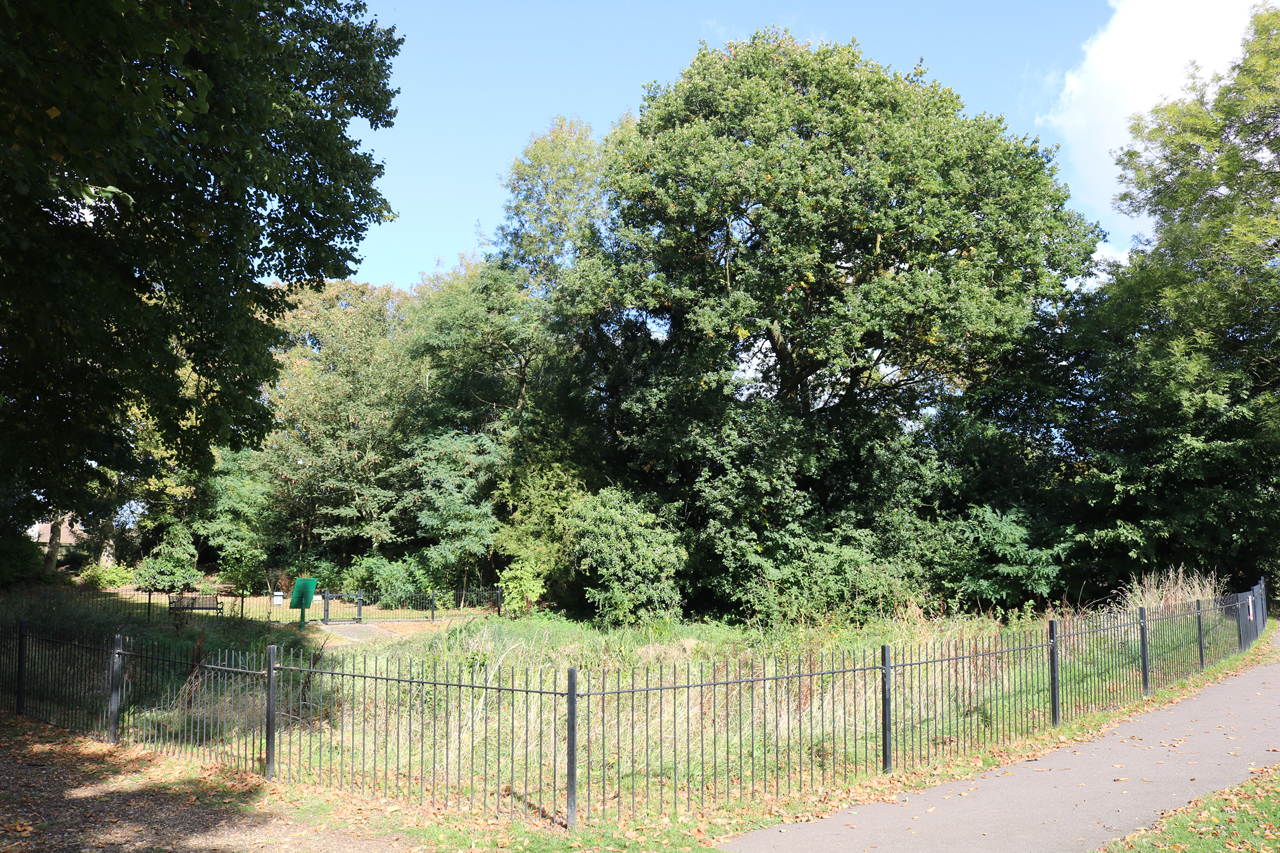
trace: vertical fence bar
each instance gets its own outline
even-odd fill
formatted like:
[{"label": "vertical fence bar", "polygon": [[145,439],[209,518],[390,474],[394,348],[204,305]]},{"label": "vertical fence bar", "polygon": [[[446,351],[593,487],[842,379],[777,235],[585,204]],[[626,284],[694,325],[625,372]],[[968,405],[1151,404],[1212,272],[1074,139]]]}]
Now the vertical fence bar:
[{"label": "vertical fence bar", "polygon": [[1150,667],[1148,637],[1148,625],[1145,607],[1139,606],[1139,615],[1140,647],[1142,689],[1144,697],[1150,695]]},{"label": "vertical fence bar", "polygon": [[268,645],[266,651],[265,675],[266,693],[265,707],[264,768],[264,775],[267,780],[273,779],[275,769],[276,709],[277,645]]},{"label": "vertical fence bar", "polygon": [[577,750],[577,667],[570,667],[567,672],[566,705],[567,709],[566,730],[566,826],[572,830],[576,825]]},{"label": "vertical fence bar", "polygon": [[1061,721],[1060,683],[1059,670],[1058,627],[1058,620],[1049,620],[1048,630],[1049,642],[1049,665],[1050,687],[1051,721],[1053,726],[1058,727]]},{"label": "vertical fence bar", "polygon": [[882,646],[881,662],[882,674],[882,770],[886,773],[892,772],[893,766],[892,731],[891,669],[891,653],[890,646],[886,644]]},{"label": "vertical fence bar", "polygon": [[114,640],[114,647],[111,659],[110,670],[110,692],[108,712],[109,742],[113,744],[119,744],[119,730],[121,699],[121,692],[123,680],[122,663],[123,659],[122,636],[117,633]]},{"label": "vertical fence bar", "polygon": [[322,591],[323,605],[323,616],[322,620],[323,624],[329,624],[330,614],[330,595],[328,590]]},{"label": "vertical fence bar", "polygon": [[436,611],[437,607],[436,594],[435,590],[431,590],[431,621],[436,621]]},{"label": "vertical fence bar", "polygon": [[25,701],[26,671],[27,621],[23,619],[19,620],[18,631],[16,678],[15,713],[22,716],[25,712]]},{"label": "vertical fence bar", "polygon": [[360,589],[357,593],[356,602],[356,615],[355,620],[358,624],[362,622],[362,612],[364,601],[364,591]]}]

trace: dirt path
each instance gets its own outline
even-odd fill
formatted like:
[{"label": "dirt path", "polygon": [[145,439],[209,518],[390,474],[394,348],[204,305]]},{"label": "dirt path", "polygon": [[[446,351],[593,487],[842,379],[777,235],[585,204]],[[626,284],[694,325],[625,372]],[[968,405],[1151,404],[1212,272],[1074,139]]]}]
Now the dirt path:
[{"label": "dirt path", "polygon": [[1179,702],[1125,721],[1092,742],[1072,744],[1033,760],[988,771],[976,779],[946,784],[899,796],[892,802],[863,805],[814,822],[760,830],[734,839],[720,848],[737,853],[836,851],[892,853],[945,850],[949,853],[1076,853],[1090,851],[1154,823],[1165,811],[1176,809],[1201,796],[1244,782],[1254,771],[1280,762],[1280,663],[1252,667]]},{"label": "dirt path", "polygon": [[216,853],[302,853],[390,853],[413,848],[393,832],[377,838],[362,838],[359,830],[330,831],[321,821],[299,820],[296,809],[272,807],[272,787],[259,778],[201,771],[181,762],[160,759],[141,751],[119,750],[20,718],[0,715],[0,847],[2,853],[35,853],[153,851]]}]

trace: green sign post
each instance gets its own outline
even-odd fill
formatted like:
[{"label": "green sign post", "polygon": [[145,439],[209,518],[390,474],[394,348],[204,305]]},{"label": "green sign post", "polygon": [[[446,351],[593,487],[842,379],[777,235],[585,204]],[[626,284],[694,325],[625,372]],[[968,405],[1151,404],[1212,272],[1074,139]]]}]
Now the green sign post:
[{"label": "green sign post", "polygon": [[290,609],[299,609],[299,630],[305,626],[305,611],[311,605],[317,585],[317,578],[297,578],[293,587],[290,605]]}]

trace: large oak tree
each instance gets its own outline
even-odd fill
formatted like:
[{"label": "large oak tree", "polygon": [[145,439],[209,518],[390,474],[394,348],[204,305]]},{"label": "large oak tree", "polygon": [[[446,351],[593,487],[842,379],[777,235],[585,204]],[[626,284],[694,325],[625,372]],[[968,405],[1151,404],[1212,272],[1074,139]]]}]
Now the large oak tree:
[{"label": "large oak tree", "polygon": [[[912,517],[935,469],[910,431],[933,406],[985,377],[1047,302],[1061,298],[1068,280],[1086,273],[1099,231],[1067,207],[1067,189],[1056,181],[1052,150],[1010,134],[999,117],[966,115],[958,95],[915,72],[896,73],[864,58],[856,45],[805,45],[772,30],[718,50],[703,48],[675,83],[651,86],[637,119],[624,122],[610,135],[602,184],[613,213],[601,228],[603,265],[583,258],[558,291],[556,316],[572,319],[591,410],[600,416],[599,442],[615,448],[616,467],[637,493],[652,495],[689,535],[688,594],[759,610],[784,597],[841,599],[833,590],[872,586],[893,547],[910,547]],[[811,581],[835,577],[831,590],[818,590]]]}]

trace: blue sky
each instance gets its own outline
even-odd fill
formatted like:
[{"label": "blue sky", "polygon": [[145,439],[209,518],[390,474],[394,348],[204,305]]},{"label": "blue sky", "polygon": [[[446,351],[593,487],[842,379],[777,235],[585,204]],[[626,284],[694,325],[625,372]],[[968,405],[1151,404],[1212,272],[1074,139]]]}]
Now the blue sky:
[{"label": "blue sky", "polygon": [[399,113],[394,128],[356,132],[387,168],[380,186],[400,218],[374,228],[363,243],[357,280],[410,287],[439,264],[452,267],[460,254],[481,250],[480,234],[491,234],[502,218],[501,176],[530,139],[557,115],[577,115],[602,135],[622,113],[639,110],[645,83],[674,81],[703,41],[715,48],[769,26],[785,27],[802,40],[846,43],[856,39],[867,58],[906,71],[922,58],[930,77],[958,92],[970,113],[1003,114],[1011,132],[1060,146],[1061,178],[1072,188],[1073,206],[1111,232],[1107,253],[1121,256],[1142,224],[1112,212],[1109,199],[1117,190],[1109,150],[1125,142],[1126,117],[1180,91],[1192,59],[1208,70],[1223,69],[1238,52],[1251,4],[1246,0],[1089,0],[1031,4],[1001,0],[865,2],[673,2],[437,4],[394,0],[367,0],[370,13],[406,39],[393,76]]}]

